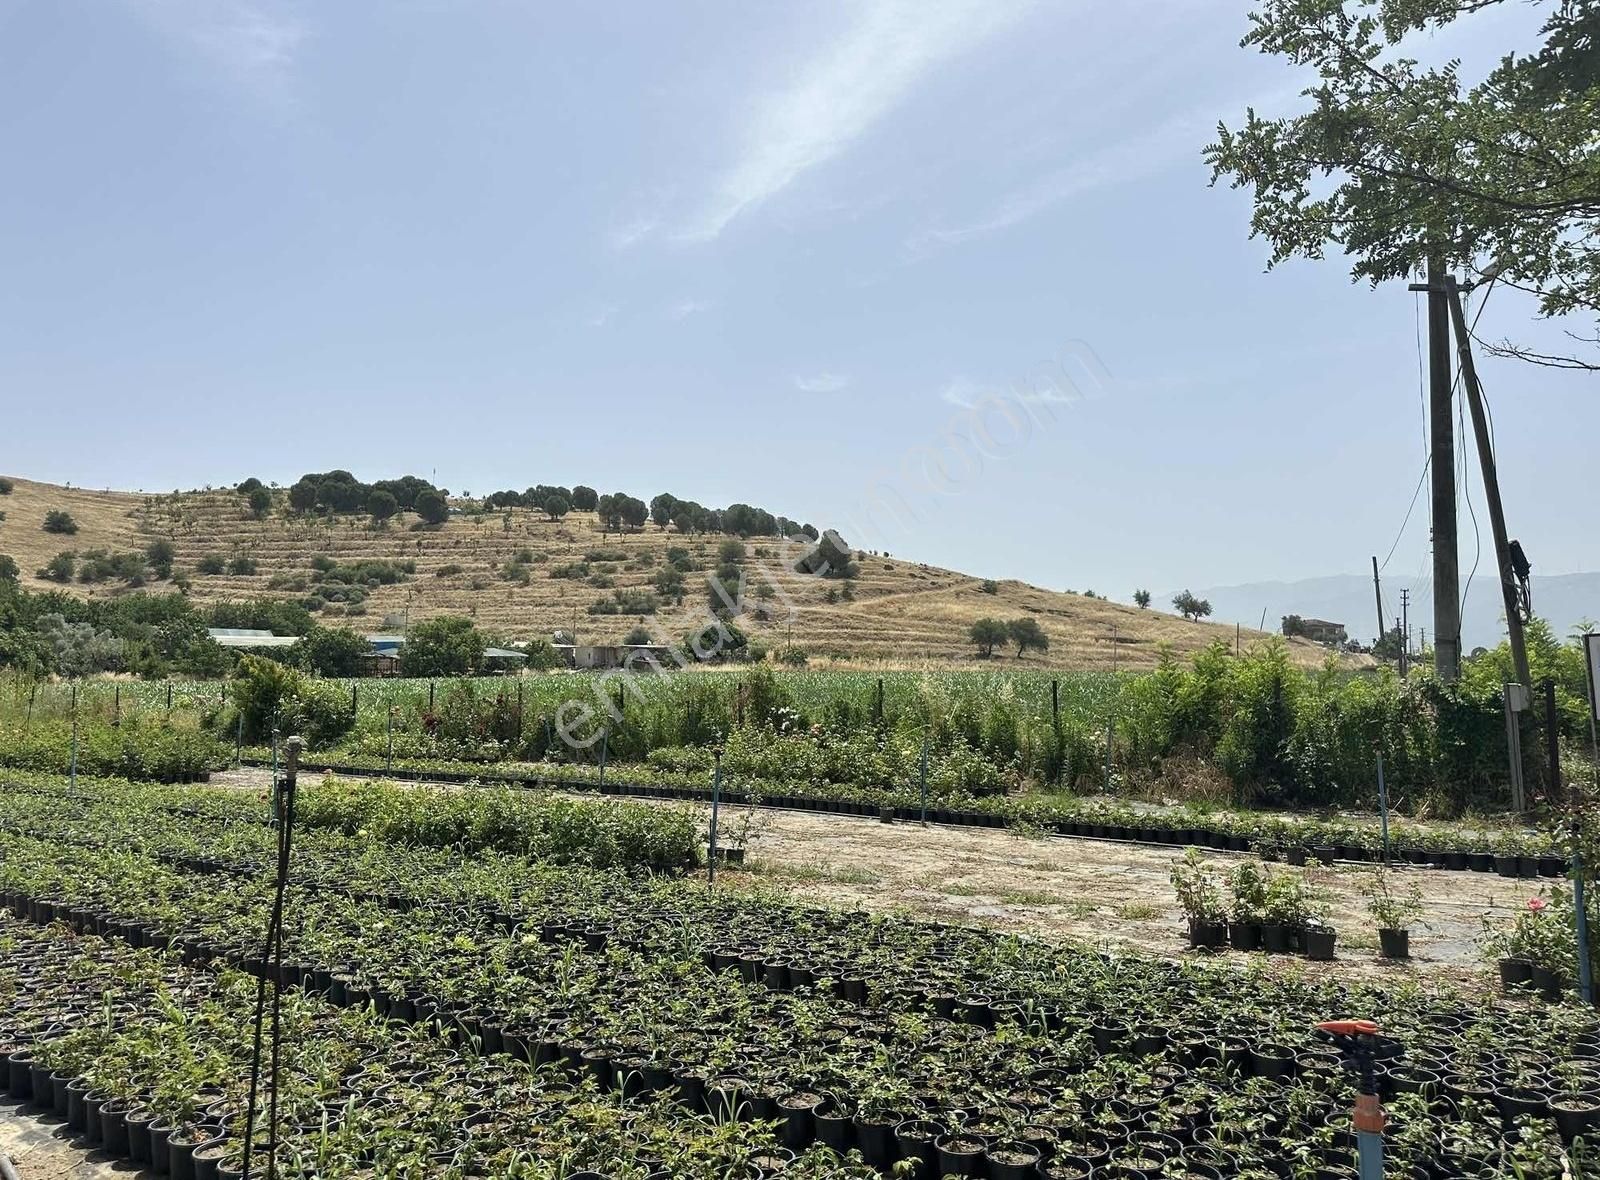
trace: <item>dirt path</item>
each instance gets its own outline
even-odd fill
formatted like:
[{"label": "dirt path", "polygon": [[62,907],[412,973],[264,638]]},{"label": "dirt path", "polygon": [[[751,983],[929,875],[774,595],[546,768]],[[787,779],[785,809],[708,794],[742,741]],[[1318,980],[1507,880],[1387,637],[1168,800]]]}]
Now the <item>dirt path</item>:
[{"label": "dirt path", "polygon": [[62,1120],[53,1116],[40,1119],[32,1106],[7,1098],[0,1106],[0,1150],[14,1162],[20,1180],[110,1180],[143,1175],[131,1163],[114,1163],[104,1152],[89,1152],[86,1141],[71,1137]]},{"label": "dirt path", "polygon": [[[1185,927],[1167,876],[1182,849],[1076,838],[1032,837],[1006,830],[922,825],[773,809],[732,807],[721,810],[721,840],[746,847],[746,864],[722,872],[720,879],[733,888],[783,887],[798,897],[879,912],[907,912],[946,921],[1069,938],[1174,957],[1188,955]],[[1424,868],[1395,870],[1400,889],[1415,881],[1423,898],[1425,925],[1412,928],[1410,963],[1381,961],[1360,886],[1367,869],[1357,864],[1308,869],[1308,882],[1325,897],[1329,919],[1339,932],[1337,961],[1315,968],[1363,978],[1441,977],[1461,985],[1481,985],[1486,979],[1475,943],[1485,915],[1504,921],[1520,909],[1539,883],[1507,880],[1494,875]],[[1294,971],[1306,963],[1297,957],[1229,952],[1224,962]],[[248,769],[216,775],[213,783],[264,790],[271,782],[268,772]],[[1245,856],[1208,850],[1207,858],[1223,872]]]}]

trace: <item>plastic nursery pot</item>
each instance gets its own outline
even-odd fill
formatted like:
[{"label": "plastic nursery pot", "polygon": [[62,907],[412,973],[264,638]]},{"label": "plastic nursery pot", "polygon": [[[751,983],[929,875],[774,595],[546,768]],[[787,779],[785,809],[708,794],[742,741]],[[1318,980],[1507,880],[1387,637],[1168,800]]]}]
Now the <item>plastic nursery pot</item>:
[{"label": "plastic nursery pot", "polygon": [[1524,959],[1512,957],[1499,959],[1497,966],[1502,987],[1507,989],[1528,984],[1532,977],[1532,963]]},{"label": "plastic nursery pot", "polygon": [[1241,951],[1252,951],[1260,948],[1261,944],[1262,928],[1260,924],[1248,922],[1229,922],[1228,927],[1228,940],[1233,949]]},{"label": "plastic nursery pot", "polygon": [[987,1174],[990,1180],[1027,1180],[1036,1175],[1041,1156],[1038,1148],[1025,1143],[1010,1141],[991,1145],[985,1152],[987,1159]]},{"label": "plastic nursery pot", "polygon": [[1565,980],[1562,973],[1537,964],[1531,966],[1530,977],[1531,985],[1540,993],[1541,997],[1550,1002],[1558,1002],[1565,988]]},{"label": "plastic nursery pot", "polygon": [[1563,1139],[1569,1143],[1581,1136],[1591,1136],[1600,1126],[1600,1093],[1586,1091],[1553,1095],[1548,1100],[1549,1110]]},{"label": "plastic nursery pot", "polygon": [[1316,961],[1332,961],[1335,957],[1335,947],[1337,932],[1333,927],[1321,926],[1319,927],[1308,927],[1303,934],[1303,942],[1307,958]]},{"label": "plastic nursery pot", "polygon": [[941,1176],[982,1177],[986,1174],[983,1139],[976,1136],[962,1135],[950,1135],[937,1140],[935,1144],[937,1174]]},{"label": "plastic nursery pot", "polygon": [[1380,950],[1381,956],[1386,959],[1401,960],[1409,958],[1409,929],[1399,929],[1381,928],[1379,932]]},{"label": "plastic nursery pot", "polygon": [[229,1149],[227,1142],[223,1137],[217,1137],[204,1142],[193,1149],[192,1156],[193,1173],[195,1180],[219,1180],[221,1162],[228,1153]]}]

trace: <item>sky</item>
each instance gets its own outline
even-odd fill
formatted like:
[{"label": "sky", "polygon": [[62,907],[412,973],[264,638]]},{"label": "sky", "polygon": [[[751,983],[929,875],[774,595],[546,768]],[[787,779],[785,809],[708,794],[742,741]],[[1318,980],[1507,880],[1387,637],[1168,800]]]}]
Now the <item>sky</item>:
[{"label": "sky", "polygon": [[[1409,575],[1428,562],[1427,491],[1401,529],[1425,462],[1416,300],[1403,284],[1354,284],[1339,257],[1266,269],[1267,247],[1248,238],[1249,196],[1210,184],[1201,151],[1219,120],[1296,110],[1304,76],[1240,46],[1248,4],[1215,0],[904,0],[544,4],[523,0],[0,0],[0,472],[90,487],[170,490],[345,467],[367,480],[415,472],[461,494],[550,483],[759,506],[842,532],[852,543],[973,573],[1128,598],[1136,586],[1210,585],[1363,571],[1374,553]],[[1600,411],[1596,379],[1485,358],[1508,519],[1540,572],[1596,570],[1593,470]],[[1533,30],[1528,6],[1506,6],[1414,46],[1426,61],[1459,55],[1469,76]],[[1482,312],[1481,335],[1560,345],[1562,332],[1499,292]],[[1470,516],[1462,506],[1464,561],[1475,551]]]}]

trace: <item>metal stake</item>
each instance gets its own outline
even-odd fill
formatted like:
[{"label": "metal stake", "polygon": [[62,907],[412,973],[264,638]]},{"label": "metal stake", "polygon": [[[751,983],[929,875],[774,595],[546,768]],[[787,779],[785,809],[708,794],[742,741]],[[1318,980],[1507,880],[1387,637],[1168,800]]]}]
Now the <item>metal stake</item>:
[{"label": "metal stake", "polygon": [[1377,756],[1377,775],[1380,810],[1382,849],[1384,863],[1388,866],[1390,859],[1389,822],[1389,804],[1386,784],[1383,755],[1380,750]]},{"label": "metal stake", "polygon": [[723,750],[719,747],[714,750],[714,773],[712,791],[712,807],[709,836],[708,883],[714,886],[716,877],[717,846],[720,796],[720,762]]},{"label": "metal stake", "polygon": [[75,793],[78,747],[78,686],[74,682],[71,691],[72,725],[69,776],[69,795]]},{"label": "metal stake", "polygon": [[599,762],[599,788],[602,794],[604,791],[604,785],[605,773],[608,755],[609,733],[609,726],[605,726],[602,731],[601,746]]},{"label": "metal stake", "polygon": [[392,704],[388,711],[387,720],[387,740],[386,773],[392,772],[393,748],[393,730],[394,708]]}]

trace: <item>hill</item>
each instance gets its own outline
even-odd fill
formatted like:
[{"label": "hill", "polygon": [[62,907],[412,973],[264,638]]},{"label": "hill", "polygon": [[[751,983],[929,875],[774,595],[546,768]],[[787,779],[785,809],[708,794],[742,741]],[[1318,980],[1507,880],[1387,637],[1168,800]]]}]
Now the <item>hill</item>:
[{"label": "hill", "polygon": [[[443,525],[427,526],[405,513],[379,527],[366,516],[304,517],[287,514],[283,491],[264,520],[252,517],[242,497],[230,490],[149,495],[67,488],[14,477],[13,492],[0,498],[0,552],[14,556],[29,589],[63,589],[86,598],[128,592],[125,582],[59,585],[36,574],[60,551],[139,552],[160,538],[176,548],[174,572],[199,604],[256,597],[304,598],[318,588],[314,559],[347,567],[359,562],[403,562],[415,569],[403,581],[365,587],[365,602],[326,606],[328,620],[375,632],[391,614],[414,621],[445,614],[464,616],[514,642],[575,628],[581,642],[615,642],[639,623],[675,641],[704,617],[706,571],[715,570],[723,535],[680,535],[649,524],[636,531],[603,533],[595,514],[575,512],[558,521],[525,507],[454,514]],[[1001,580],[989,594],[981,577],[901,559],[858,553],[859,573],[847,590],[844,580],[788,575],[777,580],[782,595],[763,600],[759,568],[780,569],[775,539],[746,542],[746,604],[770,616],[748,615],[739,624],[753,637],[773,647],[791,641],[815,657],[901,662],[968,663],[976,658],[966,631],[978,618],[1035,616],[1051,641],[1048,655],[1028,654],[1022,665],[1086,669],[1111,667],[1113,627],[1119,667],[1152,666],[1163,644],[1185,654],[1216,640],[1235,642],[1234,626],[1192,623],[1172,615]],[[674,555],[691,566],[683,606],[664,600],[655,616],[636,614],[637,602],[623,602],[624,613],[592,615],[589,608],[648,591]],[[47,512],[71,513],[79,530],[69,537],[42,531]],[[1319,662],[1326,650],[1299,640],[1290,648],[1300,663]],[[200,573],[207,557],[232,564],[232,572]],[[1239,637],[1246,646],[1261,639],[1261,633],[1245,629]]]}]

